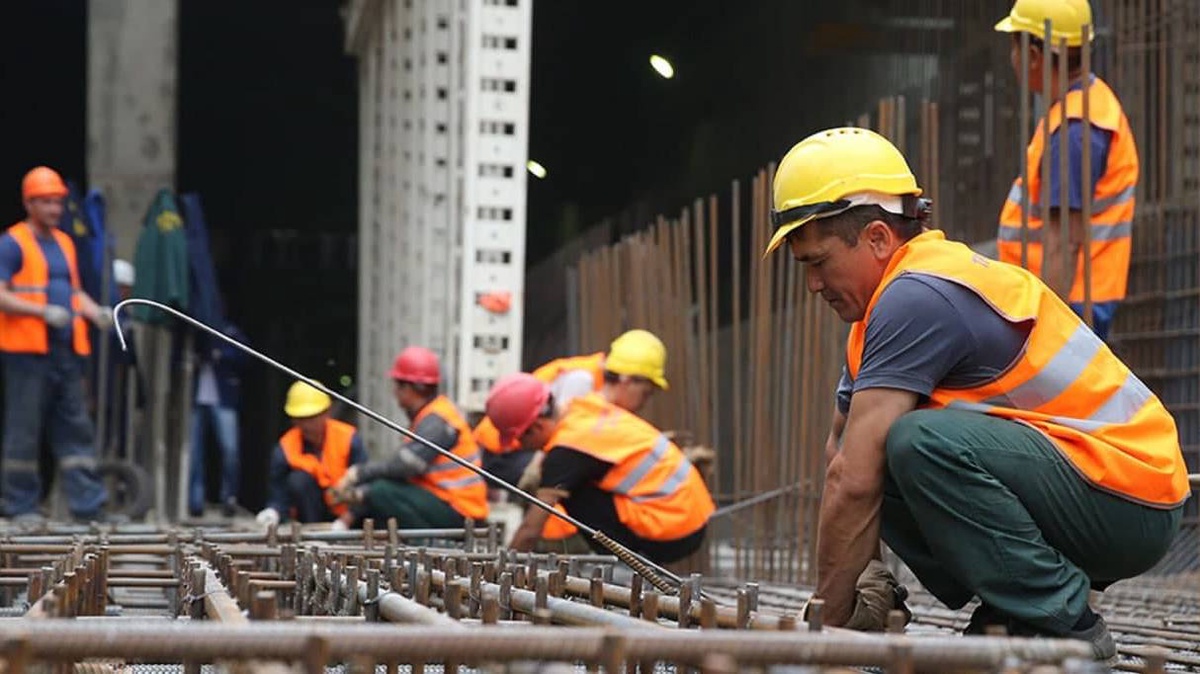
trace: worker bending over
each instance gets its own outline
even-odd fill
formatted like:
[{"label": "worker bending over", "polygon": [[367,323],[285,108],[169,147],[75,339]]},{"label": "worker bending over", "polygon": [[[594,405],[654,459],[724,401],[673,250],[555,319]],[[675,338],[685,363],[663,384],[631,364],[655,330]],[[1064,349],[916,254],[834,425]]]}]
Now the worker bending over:
[{"label": "worker bending over", "polygon": [[[548,504],[562,504],[568,514],[660,564],[684,558],[698,549],[714,506],[703,480],[680,449],[651,424],[595,393],[575,398],[565,405],[556,402],[547,384],[527,373],[516,373],[501,379],[488,395],[485,412],[499,430],[502,443],[516,441],[528,448],[548,447],[536,496]],[[540,508],[529,508],[510,545],[517,551],[531,551],[550,515]],[[593,541],[589,541],[598,552],[603,549]]]},{"label": "worker bending over", "polygon": [[784,243],[802,264],[808,291],[820,294],[850,327],[846,355],[846,395],[838,403],[846,418],[827,471],[818,524],[818,589],[829,623],[868,629],[883,627],[888,606],[867,621],[859,609],[880,599],[872,587],[890,591],[874,570],[859,578],[879,549],[880,535],[937,598],[955,610],[977,596],[981,602],[966,631],[981,634],[986,624],[1005,624],[1010,634],[1067,637],[1089,641],[1098,660],[1114,657],[1115,647],[1104,621],[1088,607],[1088,592],[1148,570],[1162,557],[1178,528],[1189,487],[1174,420],[1157,398],[1047,286],[1028,270],[987,259],[927,228],[928,207],[902,154],[883,137],[866,129],[844,128],[820,132],[798,143],[784,156],[774,177],[771,252]]},{"label": "worker bending over", "polygon": [[[657,336],[646,330],[632,329],[617,337],[610,345],[609,351],[555,359],[533,370],[532,375],[539,380],[549,384],[556,400],[564,405],[575,397],[603,390],[609,401],[637,414],[657,389],[666,390],[668,386],[665,376],[666,347]],[[535,481],[540,448],[524,449],[514,442],[511,446],[501,446],[498,431],[486,415],[473,430],[476,441],[485,452],[483,459],[485,469],[507,482],[516,484],[523,479]],[[531,472],[527,472],[532,460],[535,464]]]},{"label": "worker bending over", "polygon": [[81,287],[75,245],[59,228],[68,189],[58,173],[44,166],[31,169],[22,180],[22,198],[27,217],[0,235],[0,353],[3,357],[5,390],[2,455],[4,515],[21,520],[40,520],[39,448],[43,431],[60,469],[69,510],[76,520],[107,519],[100,511],[108,499],[97,470],[94,429],[86,407],[83,386],[83,360],[92,352],[85,318],[105,333],[113,323],[111,309],[97,305]]},{"label": "worker bending over", "polygon": [[356,428],[349,424],[330,418],[331,399],[327,394],[302,381],[297,381],[288,390],[284,409],[292,422],[292,428],[282,435],[272,452],[270,462],[267,506],[257,514],[256,521],[265,526],[278,523],[284,515],[305,523],[330,521],[347,514],[347,506],[336,502],[325,491],[337,484],[350,467],[367,462],[367,454]]},{"label": "worker bending over", "polygon": [[[1054,103],[1040,121],[1027,149],[1029,216],[1028,268],[1042,279],[1082,317],[1085,309],[1083,253],[1091,256],[1091,293],[1094,331],[1106,340],[1119,301],[1125,298],[1131,253],[1135,195],[1139,174],[1139,161],[1134,136],[1118,99],[1108,84],[1092,74],[1088,88],[1090,135],[1085,137],[1083,119],[1083,78],[1081,64],[1082,26],[1094,25],[1088,0],[1016,0],[1010,14],[998,23],[995,30],[1012,34],[1012,65],[1020,77],[1020,33],[1030,34],[1027,74],[1031,89]],[[1000,217],[998,249],[1000,260],[1021,265],[1022,181],[1018,175],[1003,206]],[[1065,89],[1068,160],[1067,186],[1068,238],[1064,242],[1061,235],[1060,147],[1064,116],[1062,98]],[[1091,144],[1090,175],[1086,178],[1091,190],[1091,220],[1084,224],[1082,211],[1084,176],[1083,145]],[[1043,220],[1043,181],[1049,181],[1049,224]],[[1091,231],[1091,251],[1083,252],[1085,224]],[[1050,68],[1050,91],[1042,91],[1044,69]],[[1060,81],[1060,62],[1067,59],[1068,81]],[[1041,175],[1042,159],[1049,152],[1049,176]],[[1045,19],[1051,19],[1051,45],[1046,45]],[[1050,131],[1048,145],[1043,143],[1045,125]],[[1063,270],[1064,246],[1070,262]],[[1065,55],[1058,44],[1065,38],[1067,46]]]},{"label": "worker bending over", "polygon": [[[356,504],[355,509],[359,516],[384,520],[395,517],[401,529],[464,527],[465,519],[484,520],[488,513],[485,482],[477,474],[421,443],[410,440],[389,458],[350,469],[339,483],[337,491]],[[411,422],[410,428],[415,434],[477,466],[481,466],[480,455],[468,425],[455,405],[439,392],[440,370],[438,356],[428,349],[409,346],[397,356],[390,372],[396,400]]]}]

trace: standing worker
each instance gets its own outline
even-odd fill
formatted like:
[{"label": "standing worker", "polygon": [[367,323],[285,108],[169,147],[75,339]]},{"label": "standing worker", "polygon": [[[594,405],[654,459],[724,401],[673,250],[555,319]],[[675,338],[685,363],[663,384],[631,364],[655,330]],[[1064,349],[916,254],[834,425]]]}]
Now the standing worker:
[{"label": "standing worker", "polygon": [[[658,563],[669,563],[688,556],[700,548],[714,504],[700,475],[681,450],[653,425],[595,393],[577,397],[565,405],[556,402],[548,385],[527,373],[516,373],[500,379],[488,395],[485,412],[499,430],[503,444],[515,441],[530,449],[547,447],[536,497],[551,505],[562,504],[568,514]],[[521,552],[532,550],[550,515],[540,508],[529,508],[509,547]],[[595,549],[602,550],[595,541],[589,540]]]},{"label": "standing worker", "polygon": [[[1083,317],[1085,296],[1082,252],[1085,223],[1090,229],[1091,285],[1093,329],[1102,340],[1107,338],[1118,303],[1126,297],[1136,190],[1139,174],[1138,152],[1130,125],[1113,90],[1102,80],[1091,74],[1088,90],[1090,137],[1085,138],[1083,115],[1083,78],[1081,70],[1081,27],[1092,24],[1092,12],[1087,0],[1016,0],[1010,14],[995,25],[996,31],[1012,33],[1012,65],[1021,78],[1021,33],[1029,33],[1028,70],[1024,75],[1045,101],[1055,101],[1031,138],[1026,155],[1030,185],[1025,193],[1020,176],[1015,180],[1001,211],[998,241],[999,260],[1021,265],[1022,194],[1027,193],[1029,201],[1028,268]],[[1060,155],[1064,88],[1066,92],[1068,163],[1068,240],[1063,242],[1061,228]],[[1090,144],[1091,222],[1083,223],[1084,143]],[[1060,59],[1067,58],[1068,82],[1060,81]],[[1040,174],[1044,154],[1049,152],[1049,177]],[[1050,91],[1042,91],[1044,70],[1050,68]],[[1048,209],[1042,207],[1044,180],[1049,182]],[[1052,44],[1046,45],[1045,20],[1051,19]],[[1069,252],[1067,269],[1061,269],[1065,245]],[[1044,144],[1043,126],[1049,124],[1049,145]],[[1066,54],[1059,48],[1060,40],[1066,39]]]},{"label": "standing worker", "polygon": [[[393,457],[350,469],[340,481],[335,492],[358,504],[362,516],[383,519],[395,517],[401,529],[463,527],[467,518],[480,522],[488,516],[486,485],[479,475],[417,441],[404,443]],[[427,348],[407,347],[398,354],[390,372],[396,400],[411,422],[410,428],[416,434],[476,466],[481,466],[481,457],[470,428],[454,404],[439,392],[440,367],[437,355]]]},{"label": "standing worker", "polygon": [[987,259],[927,228],[929,209],[902,154],[884,137],[865,129],[845,128],[819,132],[795,145],[782,160],[774,177],[772,222],[776,228],[766,253],[786,243],[803,270],[808,291],[820,294],[850,327],[845,361],[851,391],[844,407],[845,424],[827,470],[818,524],[817,589],[830,624],[882,630],[896,587],[881,564],[871,564],[882,538],[939,600],[956,610],[978,595],[981,602],[966,632],[982,633],[987,624],[1005,624],[1010,634],[1074,638],[1090,642],[1096,659],[1114,658],[1115,647],[1105,622],[1088,605],[1088,592],[1149,570],[1164,554],[1177,531],[1189,487],[1174,420],[1158,399],[1044,283],[1028,270]]},{"label": "standing worker", "polygon": [[[219,496],[223,515],[228,518],[236,514],[240,471],[238,408],[240,400],[240,369],[244,366],[246,358],[242,351],[223,340],[215,340],[206,336],[200,342],[211,347],[198,349],[198,373],[195,386],[190,441],[189,488],[189,514],[194,517],[201,516],[204,508],[206,479],[205,460],[208,431],[213,429],[220,450],[221,468],[220,492]],[[245,345],[245,336],[237,326],[227,322],[222,333]]]},{"label": "standing worker", "polygon": [[286,515],[304,523],[331,521],[347,513],[347,506],[335,502],[326,491],[345,475],[349,468],[367,462],[367,454],[355,426],[330,418],[331,397],[304,381],[297,381],[288,389],[284,411],[291,419],[293,427],[284,433],[273,450],[270,462],[267,506],[256,515],[257,522],[265,526],[276,524]]},{"label": "standing worker", "polygon": [[105,333],[113,324],[111,308],[98,306],[81,288],[75,247],[70,237],[58,229],[68,190],[58,173],[42,165],[26,173],[22,183],[22,196],[27,217],[0,236],[0,352],[4,356],[5,404],[3,447],[3,495],[7,517],[37,520],[41,488],[38,459],[43,426],[58,465],[72,516],[84,522],[99,517],[108,496],[97,472],[94,430],[86,409],[83,387],[83,360],[91,351],[85,318]]}]

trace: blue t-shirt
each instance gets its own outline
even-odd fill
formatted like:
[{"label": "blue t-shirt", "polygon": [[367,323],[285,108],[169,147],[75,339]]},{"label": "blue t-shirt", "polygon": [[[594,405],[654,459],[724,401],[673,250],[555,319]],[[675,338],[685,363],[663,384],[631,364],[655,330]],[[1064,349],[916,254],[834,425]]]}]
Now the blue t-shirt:
[{"label": "blue t-shirt", "polygon": [[893,388],[917,393],[923,403],[935,388],[969,388],[994,380],[1008,370],[1021,354],[1033,324],[1011,324],[971,290],[954,282],[924,274],[904,274],[890,283],[880,296],[867,323],[862,362],[856,379],[852,383],[845,368],[837,392],[838,409],[844,414],[849,412],[851,393],[871,388]]},{"label": "blue t-shirt", "polygon": [[[52,236],[44,238],[38,235],[37,240],[48,265],[49,281],[47,295],[49,303],[71,310],[71,298],[73,294],[70,271],[66,256]],[[13,277],[23,266],[22,252],[17,242],[8,232],[0,236],[0,280],[10,285]],[[70,344],[72,335],[70,324],[57,329],[49,328],[51,342]]]},{"label": "blue t-shirt", "polygon": [[[1068,144],[1068,208],[1074,210],[1082,210],[1082,187],[1084,130],[1082,120],[1070,118],[1067,122]],[[1091,186],[1094,198],[1096,186],[1106,172],[1109,151],[1112,138],[1112,131],[1093,126],[1091,136]],[[1061,126],[1050,135],[1048,149],[1050,170],[1049,181],[1050,196],[1049,203],[1051,208],[1058,208],[1060,204],[1060,134],[1062,130]],[[1077,82],[1071,86],[1069,90],[1080,90],[1083,82]],[[1031,170],[1040,170],[1040,167],[1031,167]]]}]

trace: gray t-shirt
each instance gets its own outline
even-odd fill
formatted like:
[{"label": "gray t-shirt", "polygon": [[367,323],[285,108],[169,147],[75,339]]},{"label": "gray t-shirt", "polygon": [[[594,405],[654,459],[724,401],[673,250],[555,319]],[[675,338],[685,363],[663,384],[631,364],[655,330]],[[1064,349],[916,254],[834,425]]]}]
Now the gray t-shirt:
[{"label": "gray t-shirt", "polygon": [[954,282],[923,274],[908,273],[896,278],[882,293],[867,324],[862,361],[858,377],[852,382],[845,367],[837,388],[838,410],[848,414],[852,392],[873,388],[892,388],[918,393],[923,404],[935,388],[970,388],[993,380],[1008,370],[1021,354],[1033,323],[1011,324],[971,290]]}]

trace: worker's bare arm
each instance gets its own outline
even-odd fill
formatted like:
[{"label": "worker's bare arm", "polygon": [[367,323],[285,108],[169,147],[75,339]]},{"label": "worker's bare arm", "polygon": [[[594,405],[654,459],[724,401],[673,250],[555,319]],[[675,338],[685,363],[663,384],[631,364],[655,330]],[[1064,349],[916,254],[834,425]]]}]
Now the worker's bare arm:
[{"label": "worker's bare arm", "polygon": [[25,300],[13,293],[10,289],[11,285],[7,282],[0,281],[0,312],[11,314],[38,316],[42,315],[43,310],[41,305]]},{"label": "worker's bare arm", "polygon": [[854,605],[856,580],[872,558],[878,554],[880,530],[880,508],[886,459],[885,445],[888,432],[894,422],[917,405],[916,393],[895,389],[873,388],[856,392],[852,397],[850,411],[846,418],[840,451],[835,454],[828,467],[818,525],[818,581],[817,594],[826,601],[826,618],[831,625],[842,625],[850,618]]},{"label": "worker's bare arm", "polygon": [[[510,545],[513,550],[524,552],[531,551],[540,537],[547,519],[551,516],[543,509],[536,507],[530,507],[526,512],[521,524],[518,528]],[[542,487],[536,491],[536,497],[551,506],[555,505],[565,495],[560,489]]]}]

